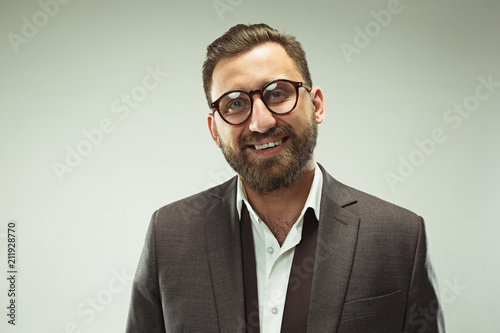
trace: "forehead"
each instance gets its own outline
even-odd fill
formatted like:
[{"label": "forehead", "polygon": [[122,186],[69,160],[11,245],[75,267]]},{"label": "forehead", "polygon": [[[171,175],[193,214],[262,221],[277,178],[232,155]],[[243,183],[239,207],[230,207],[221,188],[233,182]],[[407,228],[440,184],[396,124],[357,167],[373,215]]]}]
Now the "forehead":
[{"label": "forehead", "polygon": [[236,89],[247,90],[259,89],[266,83],[276,79],[288,79],[296,81],[302,81],[303,79],[295,63],[282,46],[276,43],[267,43],[256,47],[246,53],[219,61],[215,67],[212,77],[212,98],[214,101],[217,97],[230,90]]}]

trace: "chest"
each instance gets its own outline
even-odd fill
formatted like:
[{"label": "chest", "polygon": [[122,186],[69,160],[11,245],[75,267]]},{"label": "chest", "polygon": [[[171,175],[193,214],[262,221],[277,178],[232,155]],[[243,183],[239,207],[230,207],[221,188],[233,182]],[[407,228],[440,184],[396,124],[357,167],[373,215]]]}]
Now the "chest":
[{"label": "chest", "polygon": [[293,226],[298,222],[297,220],[299,216],[284,217],[278,216],[273,216],[265,215],[262,221],[262,223],[266,225],[269,230],[276,239],[280,246],[284,243]]}]

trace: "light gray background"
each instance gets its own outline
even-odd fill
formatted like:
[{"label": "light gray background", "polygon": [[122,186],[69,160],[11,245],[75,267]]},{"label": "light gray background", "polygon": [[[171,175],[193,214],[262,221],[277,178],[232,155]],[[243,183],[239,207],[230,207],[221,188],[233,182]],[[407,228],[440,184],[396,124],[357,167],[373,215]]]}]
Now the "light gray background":
[{"label": "light gray background", "polygon": [[[472,101],[480,76],[500,83],[500,3],[496,1],[420,1],[402,0],[390,23],[378,28],[372,12],[386,11],[390,1],[251,1],[247,0],[193,1],[73,1],[55,6],[52,0],[41,0],[49,4],[49,16],[37,1],[2,1],[0,5],[0,146],[1,166],[0,217],[1,267],[6,272],[6,229],[8,220],[18,220],[18,314],[16,327],[8,326],[2,309],[1,332],[120,332],[124,330],[130,294],[130,278],[136,269],[150,215],[156,208],[228,179],[233,174],[211,140],[206,125],[207,108],[202,89],[200,70],[207,45],[236,23],[265,23],[296,36],[307,52],[314,83],[322,88],[326,102],[326,121],[321,125],[316,157],[334,177],[343,182],[417,212],[426,219],[431,250],[441,286],[448,332],[499,332],[498,311],[500,265],[498,252],[500,181],[499,126],[500,87],[496,87],[459,126],[443,118],[453,105]],[[74,149],[85,139],[83,131],[97,128],[103,119],[108,119],[113,128],[71,172],[63,174],[60,181],[53,169],[54,162],[65,164],[68,146]],[[149,68],[169,73],[123,120],[111,107],[124,94],[138,93]],[[385,178],[387,171],[397,174],[400,157],[421,163],[392,190]],[[422,160],[415,141],[429,139],[434,129],[439,127],[447,138]],[[355,45],[356,29],[371,29],[370,43],[347,59],[340,45]],[[10,41],[14,33],[22,39],[25,22],[38,23],[38,32],[24,30],[29,37],[17,46]],[[1,279],[0,306],[5,310],[7,283]],[[215,5],[226,4],[224,13],[216,10]]]}]

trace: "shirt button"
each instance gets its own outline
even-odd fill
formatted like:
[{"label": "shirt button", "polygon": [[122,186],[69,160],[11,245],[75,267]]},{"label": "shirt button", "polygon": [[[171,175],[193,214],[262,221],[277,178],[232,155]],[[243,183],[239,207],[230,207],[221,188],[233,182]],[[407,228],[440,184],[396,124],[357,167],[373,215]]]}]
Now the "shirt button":
[{"label": "shirt button", "polygon": [[268,247],[267,250],[267,252],[271,254],[274,253],[274,249],[272,247]]},{"label": "shirt button", "polygon": [[274,306],[271,310],[271,311],[273,314],[277,314],[278,313],[278,309],[275,307]]}]

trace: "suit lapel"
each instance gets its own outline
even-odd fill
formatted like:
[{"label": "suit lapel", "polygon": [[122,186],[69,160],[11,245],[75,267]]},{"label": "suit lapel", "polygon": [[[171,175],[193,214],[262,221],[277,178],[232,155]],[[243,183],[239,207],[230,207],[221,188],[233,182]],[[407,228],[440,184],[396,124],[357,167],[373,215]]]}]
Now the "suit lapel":
[{"label": "suit lapel", "polygon": [[210,193],[216,203],[207,210],[206,219],[206,241],[207,253],[217,313],[221,332],[245,332],[244,284],[243,275],[240,230],[240,223],[236,209],[235,199],[236,195],[236,182],[234,178],[222,193]]},{"label": "suit lapel", "polygon": [[339,321],[348,285],[356,247],[359,227],[359,217],[342,208],[357,202],[350,190],[342,184],[336,181],[320,166],[323,173],[323,184],[317,242],[316,249],[314,271],[309,312],[308,332],[331,331],[336,331]]}]

